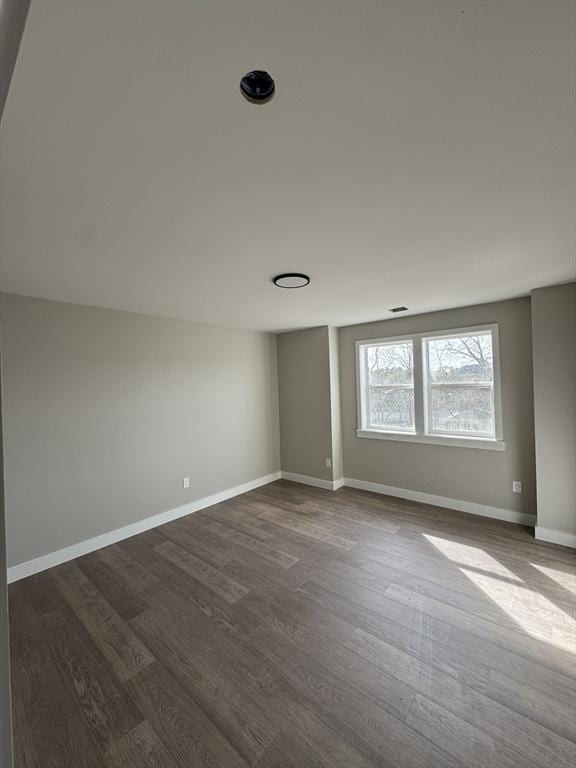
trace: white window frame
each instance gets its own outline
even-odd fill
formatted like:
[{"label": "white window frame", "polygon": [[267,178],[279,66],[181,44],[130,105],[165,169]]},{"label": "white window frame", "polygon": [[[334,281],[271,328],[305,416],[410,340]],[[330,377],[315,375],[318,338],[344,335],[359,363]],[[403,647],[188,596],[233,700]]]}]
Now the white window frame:
[{"label": "white window frame", "polygon": [[[413,353],[413,386],[400,384],[382,385],[382,388],[396,389],[407,389],[414,390],[414,406],[416,410],[416,399],[414,361],[415,353],[415,349],[412,337],[397,337],[385,340],[379,339],[372,342],[366,342],[357,345],[357,354],[356,361],[359,380],[362,393],[371,386],[378,387],[373,385],[368,384],[367,378],[366,359],[363,355],[362,351],[364,348],[403,343],[412,345]],[[367,420],[366,411],[366,403],[361,395],[359,399],[360,415],[359,425],[365,424]],[[409,434],[407,435],[415,434],[415,430],[398,428],[394,433]],[[415,413],[415,424],[416,422],[416,411]],[[390,430],[383,430],[389,433]]]},{"label": "white window frame", "polygon": [[[453,329],[439,330],[372,339],[359,340],[355,342],[356,352],[355,356],[357,395],[357,410],[358,426],[356,433],[358,438],[380,439],[429,444],[486,449],[504,451],[506,447],[504,440],[501,395],[499,328],[497,323]],[[427,412],[428,398],[428,383],[426,379],[427,366],[424,362],[426,347],[425,341],[436,337],[445,338],[472,335],[481,332],[490,332],[492,336],[494,416],[495,420],[495,437],[472,435],[443,434],[429,429]],[[382,429],[365,428],[366,419],[364,398],[365,376],[361,363],[363,347],[397,342],[413,342],[414,405],[415,417],[415,431],[397,431]]]}]

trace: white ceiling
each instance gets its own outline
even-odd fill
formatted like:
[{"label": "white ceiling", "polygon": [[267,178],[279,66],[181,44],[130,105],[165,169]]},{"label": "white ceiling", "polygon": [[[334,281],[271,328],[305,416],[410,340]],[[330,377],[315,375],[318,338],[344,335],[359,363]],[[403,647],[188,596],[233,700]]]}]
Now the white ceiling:
[{"label": "white ceiling", "polygon": [[[271,330],[326,324],[340,325],[388,317],[388,308],[404,303],[414,313],[523,295],[535,287],[571,279],[575,274],[575,3],[553,1],[296,2],[196,2],[192,0],[33,0],[2,126],[2,286],[4,291],[226,325]],[[251,105],[239,93],[239,78],[254,67],[268,69],[277,81],[277,94],[268,105]],[[308,288],[292,292],[272,287],[271,276],[289,270],[307,272],[313,280]]]}]

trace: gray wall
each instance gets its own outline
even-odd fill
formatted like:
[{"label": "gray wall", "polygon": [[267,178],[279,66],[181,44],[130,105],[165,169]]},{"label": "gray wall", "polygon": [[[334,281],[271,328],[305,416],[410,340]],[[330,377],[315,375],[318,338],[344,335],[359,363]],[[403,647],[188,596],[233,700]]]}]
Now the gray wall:
[{"label": "gray wall", "polygon": [[[1,382],[0,378],[0,767],[9,768],[12,764],[12,742],[8,621],[5,536],[4,473],[2,435],[2,413]],[[31,0],[4,0],[0,5],[0,118],[3,112]],[[2,358],[1,339],[0,340],[0,366]]]},{"label": "gray wall", "polygon": [[[0,406],[0,767],[9,768],[12,764],[12,743],[11,720],[9,646],[7,585],[5,533],[4,494],[3,451],[2,440],[2,415]],[[0,392],[2,384],[0,377]]]},{"label": "gray wall", "polygon": [[532,324],[533,346],[538,524],[539,528],[576,535],[576,284],[572,284],[535,290],[532,294]]},{"label": "gray wall", "polygon": [[[338,480],[343,477],[343,463],[340,401],[338,331],[335,327],[322,326],[278,335],[278,374],[279,386],[281,465],[283,471],[328,481]],[[332,458],[332,468],[326,467],[325,458]]]},{"label": "gray wall", "polygon": [[[346,477],[532,514],[536,512],[534,448],[530,300],[527,298],[347,327],[339,329],[340,347],[340,372],[344,466]],[[500,332],[502,395],[505,452],[361,438],[356,437],[357,422],[355,364],[355,340],[477,325],[484,323],[498,323]],[[512,480],[522,480],[523,494],[512,494]]]},{"label": "gray wall", "polygon": [[[279,470],[277,399],[276,341],[274,335],[221,328],[130,313],[7,295],[2,300],[6,503],[9,565],[17,564]],[[181,479],[190,475],[192,488],[184,491]]]},{"label": "gray wall", "polygon": [[283,471],[299,474],[326,480],[333,480],[333,470],[325,467],[325,458],[332,456],[332,420],[330,386],[329,330],[327,326],[278,335],[278,372],[280,415],[280,438],[281,466]]}]

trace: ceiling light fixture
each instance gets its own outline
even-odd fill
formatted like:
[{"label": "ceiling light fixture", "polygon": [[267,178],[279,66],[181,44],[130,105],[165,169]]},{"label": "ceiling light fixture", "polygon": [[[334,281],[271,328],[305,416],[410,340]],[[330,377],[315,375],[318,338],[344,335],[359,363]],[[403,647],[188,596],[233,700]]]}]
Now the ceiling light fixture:
[{"label": "ceiling light fixture", "polygon": [[310,282],[309,276],[301,273],[284,273],[274,277],[272,282],[278,287],[290,289],[306,287]]},{"label": "ceiling light fixture", "polygon": [[275,82],[267,71],[253,70],[241,78],[240,87],[242,93],[246,99],[254,103],[264,103],[271,99],[275,91]]}]

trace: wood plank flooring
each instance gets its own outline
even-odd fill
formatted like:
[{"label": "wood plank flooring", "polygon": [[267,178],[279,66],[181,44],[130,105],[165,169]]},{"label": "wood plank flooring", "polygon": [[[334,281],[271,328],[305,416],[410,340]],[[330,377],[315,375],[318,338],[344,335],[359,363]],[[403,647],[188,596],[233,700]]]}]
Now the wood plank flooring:
[{"label": "wood plank flooring", "polygon": [[576,559],[572,550],[536,542],[530,529],[345,488],[335,493],[280,481],[11,585],[10,605],[16,768],[247,768],[573,768],[576,763]]}]

